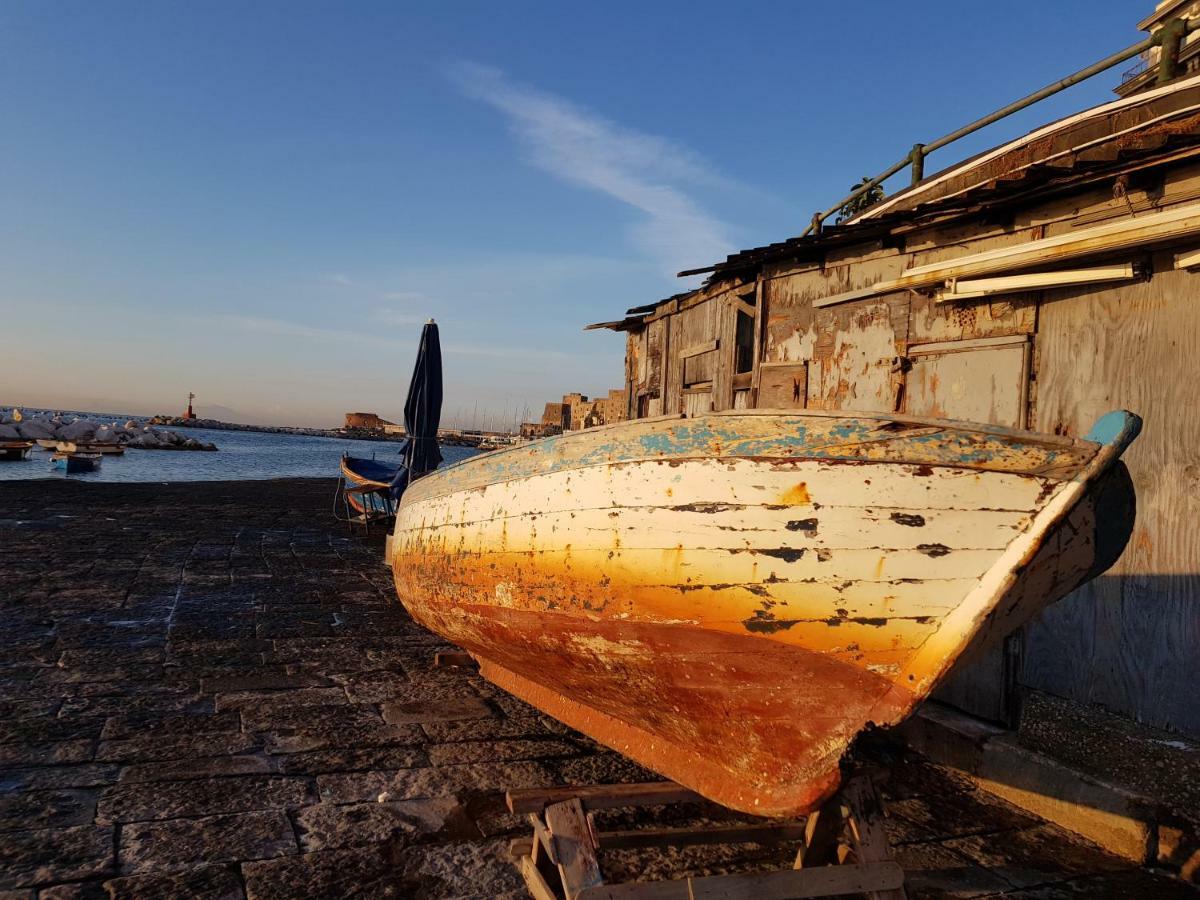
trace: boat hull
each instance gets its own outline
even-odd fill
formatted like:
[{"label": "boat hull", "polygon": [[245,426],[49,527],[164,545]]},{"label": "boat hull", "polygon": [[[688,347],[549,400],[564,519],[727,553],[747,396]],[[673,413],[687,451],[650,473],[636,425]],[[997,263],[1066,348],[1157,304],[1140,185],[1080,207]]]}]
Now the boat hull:
[{"label": "boat hull", "polygon": [[97,471],[101,463],[101,456],[97,454],[84,455],[59,452],[52,457],[51,464],[54,469],[69,474],[77,474]]},{"label": "boat hull", "polygon": [[4,442],[0,442],[0,461],[18,461],[26,459],[32,447],[32,443],[24,441],[8,441]]},{"label": "boat hull", "polygon": [[[353,457],[343,456],[340,461],[340,472],[348,487],[388,488],[391,483],[390,478],[370,477],[362,472],[356,470],[356,466],[368,464],[372,470],[383,469],[382,465],[372,460],[365,460]],[[362,514],[369,508],[370,512],[376,514],[389,514],[389,498],[373,494],[362,495],[358,494],[346,494],[346,500],[357,513]],[[393,469],[392,478],[396,474]]]},{"label": "boat hull", "polygon": [[475,654],[485,677],[571,726],[725,805],[762,815],[794,815],[812,810],[837,787],[839,758],[862,728],[901,721],[981,635],[1007,627],[1072,589],[1095,568],[1098,542],[1086,529],[1062,529],[1129,437],[1105,445],[926,420],[758,413],[645,422],[554,438],[455,466],[412,484],[398,511],[392,561],[399,595],[416,619]]}]

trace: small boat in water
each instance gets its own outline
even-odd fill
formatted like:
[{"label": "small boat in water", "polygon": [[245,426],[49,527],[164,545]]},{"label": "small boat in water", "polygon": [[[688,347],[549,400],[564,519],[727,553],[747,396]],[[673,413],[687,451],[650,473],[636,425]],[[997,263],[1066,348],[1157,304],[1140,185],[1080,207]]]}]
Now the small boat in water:
[{"label": "small boat in water", "polygon": [[1085,439],[901,415],[813,411],[739,410],[693,417],[664,417],[569,433],[471,458],[414,480],[401,500],[391,547],[395,583],[402,602],[418,621],[472,653],[489,680],[583,733],[726,806],[760,815],[787,816],[809,813],[837,789],[840,757],[862,729],[899,723],[932,692],[956,661],[995,641],[1114,562],[1132,533],[1133,485],[1118,457],[1141,429],[1138,417],[1121,411],[1104,416]]},{"label": "small boat in water", "polygon": [[118,443],[60,441],[52,442],[59,452],[70,453],[81,453],[111,455],[122,455],[126,449]]},{"label": "small boat in water", "polygon": [[95,471],[99,469],[102,459],[102,455],[94,453],[65,452],[61,451],[55,453],[51,459],[52,468],[70,474],[74,474]]},{"label": "small boat in water", "polygon": [[33,445],[31,441],[0,441],[0,461],[18,461],[26,459]]},{"label": "small boat in water", "polygon": [[[400,468],[400,463],[394,465],[372,459],[355,457],[345,454],[340,460],[340,471],[348,487],[355,488],[366,488],[389,489]],[[355,511],[361,514],[365,512],[364,506],[369,506],[371,512],[381,514],[390,514],[392,501],[389,494],[368,492],[364,493],[346,493],[346,500]]]}]

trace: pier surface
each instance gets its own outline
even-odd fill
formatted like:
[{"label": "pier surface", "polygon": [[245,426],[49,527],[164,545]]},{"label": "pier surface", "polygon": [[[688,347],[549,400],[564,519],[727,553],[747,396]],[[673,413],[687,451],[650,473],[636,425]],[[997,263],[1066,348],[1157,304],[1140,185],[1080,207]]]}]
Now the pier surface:
[{"label": "pier surface", "polygon": [[[432,666],[442,641],[413,623],[396,601],[389,572],[380,565],[381,541],[351,539],[332,515],[332,481],[189,483],[185,484],[92,484],[64,481],[0,482],[0,900],[193,897],[256,898],[331,897],[498,898],[527,896],[505,853],[509,838],[527,836],[527,825],[502,807],[503,788],[653,780],[654,776],[551,720],[466,671]],[[1196,897],[1191,888],[1119,860],[918,760],[887,757],[889,828],[912,897]],[[606,852],[601,862],[613,880],[667,877],[786,865],[795,849],[741,846]],[[723,810],[684,808],[609,814],[616,828],[722,818]]]}]

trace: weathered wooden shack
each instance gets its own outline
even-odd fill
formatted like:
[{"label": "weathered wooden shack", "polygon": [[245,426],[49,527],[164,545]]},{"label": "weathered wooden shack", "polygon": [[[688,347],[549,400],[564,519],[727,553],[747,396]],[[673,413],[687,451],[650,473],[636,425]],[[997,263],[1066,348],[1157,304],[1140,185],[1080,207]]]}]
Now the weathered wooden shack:
[{"label": "weathered wooden shack", "polygon": [[940,696],[977,715],[1010,722],[1021,690],[1034,688],[1200,737],[1200,706],[1195,697],[1200,651],[1200,396],[1196,378],[1200,341],[1200,79],[1193,75],[1063,119],[901,190],[843,225],[735,254],[708,269],[704,287],[629,311],[623,320],[592,325],[627,332],[626,385],[630,418],[746,407],[871,410],[964,419],[1080,436],[1104,413],[1123,406],[1145,417],[1145,432],[1126,457],[1138,492],[1137,528],[1122,558],[1109,573],[1048,610],[994,653],[957,672]]}]

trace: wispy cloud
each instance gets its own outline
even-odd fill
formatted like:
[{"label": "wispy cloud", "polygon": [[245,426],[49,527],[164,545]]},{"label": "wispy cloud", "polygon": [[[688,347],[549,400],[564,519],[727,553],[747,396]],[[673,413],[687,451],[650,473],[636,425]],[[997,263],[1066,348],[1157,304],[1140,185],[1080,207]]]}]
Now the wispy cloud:
[{"label": "wispy cloud", "polygon": [[415,325],[424,323],[428,317],[418,314],[402,312],[391,308],[382,307],[374,310],[373,315],[374,320],[384,325],[399,326]]},{"label": "wispy cloud", "polygon": [[[411,332],[402,336],[389,336],[309,325],[280,319],[237,315],[216,316],[216,323],[223,328],[282,338],[313,340],[325,342],[367,344],[402,352],[415,352],[417,330],[414,326]],[[561,351],[527,347],[517,347],[449,342],[442,345],[443,354],[450,355],[516,360],[535,359],[561,361],[570,359],[571,355]],[[408,321],[396,321],[388,324],[412,326],[422,323],[426,320],[420,316]],[[392,312],[388,310],[377,310],[377,314]]]},{"label": "wispy cloud", "polygon": [[732,248],[727,225],[706,211],[685,190],[686,184],[729,185],[693,152],[664,138],[630,129],[554,95],[510,81],[501,70],[472,63],[459,63],[449,68],[449,75],[466,95],[482,101],[504,113],[532,163],[561,179],[614,197],[641,212],[641,219],[630,229],[633,241],[671,272],[695,263],[717,261]]}]

